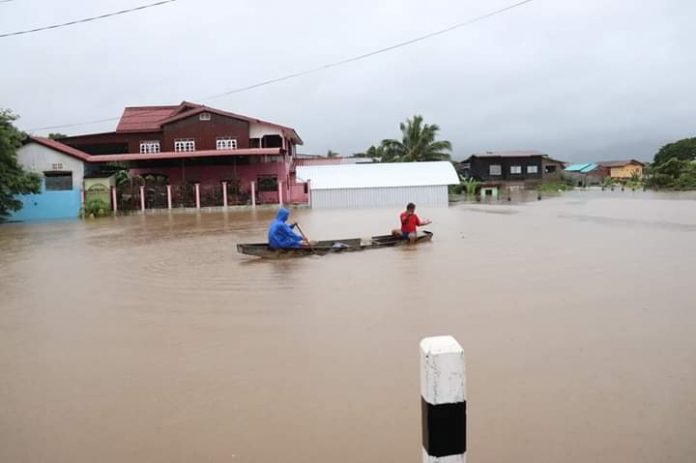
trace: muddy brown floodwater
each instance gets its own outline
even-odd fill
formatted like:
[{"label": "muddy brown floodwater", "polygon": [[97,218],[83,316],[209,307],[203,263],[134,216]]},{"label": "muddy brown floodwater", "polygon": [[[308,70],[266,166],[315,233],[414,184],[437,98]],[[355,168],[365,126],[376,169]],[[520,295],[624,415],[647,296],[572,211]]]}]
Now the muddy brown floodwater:
[{"label": "muddy brown floodwater", "polygon": [[[415,462],[421,459],[418,341],[428,335],[453,334],[465,348],[468,374],[469,460],[473,462],[692,462],[696,453],[696,197],[626,192],[576,192],[559,198],[521,204],[465,205],[417,211],[433,220],[434,242],[413,247],[280,261],[259,261],[235,253],[234,243],[262,240],[272,211],[136,216],[98,220],[0,226],[0,462],[188,462],[192,461],[279,462]],[[293,211],[312,240],[379,234],[394,227],[399,210]]]}]

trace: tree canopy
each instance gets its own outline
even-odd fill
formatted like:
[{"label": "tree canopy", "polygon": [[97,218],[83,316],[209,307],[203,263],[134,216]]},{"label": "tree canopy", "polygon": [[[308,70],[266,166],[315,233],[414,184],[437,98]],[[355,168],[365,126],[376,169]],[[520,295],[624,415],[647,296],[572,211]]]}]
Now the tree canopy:
[{"label": "tree canopy", "polygon": [[665,145],[654,155],[654,164],[657,165],[661,164],[671,159],[675,158],[681,160],[691,161],[696,160],[696,137],[691,138],[687,138],[671,143]]},{"label": "tree canopy", "polygon": [[445,160],[450,160],[451,142],[443,140],[436,140],[439,129],[439,125],[423,123],[423,116],[416,115],[400,124],[402,135],[401,140],[393,139],[385,139],[378,145],[372,145],[363,153],[356,153],[354,157],[366,157],[378,159],[382,162],[411,162]]},{"label": "tree canopy", "polygon": [[25,172],[18,163],[16,151],[22,144],[25,135],[12,124],[18,117],[8,109],[0,109],[0,221],[6,219],[10,212],[17,211],[22,207],[22,203],[14,197],[19,194],[39,193],[41,188],[40,178],[35,174]]},{"label": "tree canopy", "polygon": [[401,140],[391,139],[386,139],[382,141],[381,146],[383,153],[382,162],[411,162],[426,161],[449,160],[450,156],[449,152],[452,149],[450,141],[440,140],[436,140],[437,134],[439,130],[439,126],[435,124],[428,124],[423,122],[423,116],[416,115],[400,124],[400,129],[402,133]]}]

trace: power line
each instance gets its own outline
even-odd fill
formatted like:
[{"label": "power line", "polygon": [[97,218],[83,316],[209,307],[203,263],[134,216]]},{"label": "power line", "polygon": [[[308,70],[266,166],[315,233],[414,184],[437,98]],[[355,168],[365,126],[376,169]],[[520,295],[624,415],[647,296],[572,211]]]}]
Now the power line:
[{"label": "power line", "polygon": [[303,71],[264,81],[200,99],[205,100],[213,99],[249,90],[313,73],[357,61],[419,42],[440,35],[450,32],[456,29],[464,27],[505,12],[531,2],[535,0],[524,0],[500,9],[454,25],[444,29],[430,33],[402,42],[380,49],[320,66]]},{"label": "power line", "polygon": [[[337,61],[313,68],[260,82],[209,96],[196,99],[202,101],[214,99],[246,91],[317,72],[364,59],[400,48],[444,34],[460,28],[465,27],[524,5],[530,3],[535,0],[523,0],[500,9],[481,15],[469,20],[452,25],[452,26],[383,48]],[[29,130],[32,131],[66,128],[118,120],[119,116],[112,118],[60,125],[35,128]],[[148,113],[142,112],[141,115]]]},{"label": "power line", "polygon": [[33,29],[8,33],[0,34],[0,38],[21,35],[53,29],[84,23],[107,18],[137,11],[174,2],[177,0],[164,0],[158,2],[141,6],[123,10],[105,14],[72,21],[64,23],[47,26]]}]

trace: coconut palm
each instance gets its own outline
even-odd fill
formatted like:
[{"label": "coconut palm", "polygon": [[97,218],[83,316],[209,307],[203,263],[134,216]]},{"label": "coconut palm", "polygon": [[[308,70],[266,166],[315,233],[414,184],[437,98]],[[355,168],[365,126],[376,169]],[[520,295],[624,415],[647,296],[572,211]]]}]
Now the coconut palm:
[{"label": "coconut palm", "polygon": [[401,141],[393,139],[386,139],[382,141],[382,146],[384,153],[382,161],[393,162],[408,162],[425,161],[446,160],[450,160],[450,154],[446,151],[451,151],[452,147],[450,141],[436,141],[436,135],[439,130],[439,126],[435,124],[423,124],[423,117],[419,115],[415,115],[412,119],[407,119],[405,123],[400,123],[400,129],[402,133],[402,137]]}]

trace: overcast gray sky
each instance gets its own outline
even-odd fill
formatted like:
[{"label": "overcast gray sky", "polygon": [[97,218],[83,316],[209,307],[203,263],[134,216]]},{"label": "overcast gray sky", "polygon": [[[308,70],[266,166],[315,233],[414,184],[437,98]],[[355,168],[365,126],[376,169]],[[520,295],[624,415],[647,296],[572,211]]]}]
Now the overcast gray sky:
[{"label": "overcast gray sky", "polygon": [[[300,153],[324,153],[329,149],[345,154],[361,151],[384,138],[399,137],[398,123],[417,113],[441,127],[441,137],[452,141],[455,160],[477,151],[508,149],[538,149],[559,158],[574,161],[628,158],[648,159],[665,143],[696,134],[696,0],[537,0],[497,16],[422,42],[346,65],[242,93],[209,100],[205,97],[356,55],[425,34],[512,4],[516,0],[357,0],[347,1],[269,0],[254,2],[223,0],[179,0],[174,3],[85,24],[1,39],[0,107],[9,107],[22,117],[17,123],[22,130],[119,116],[124,106],[177,103],[188,100],[294,127],[306,142]],[[0,33],[29,29],[147,4],[155,0],[14,0],[0,4]],[[116,121],[52,130],[72,134],[114,130]]]}]

